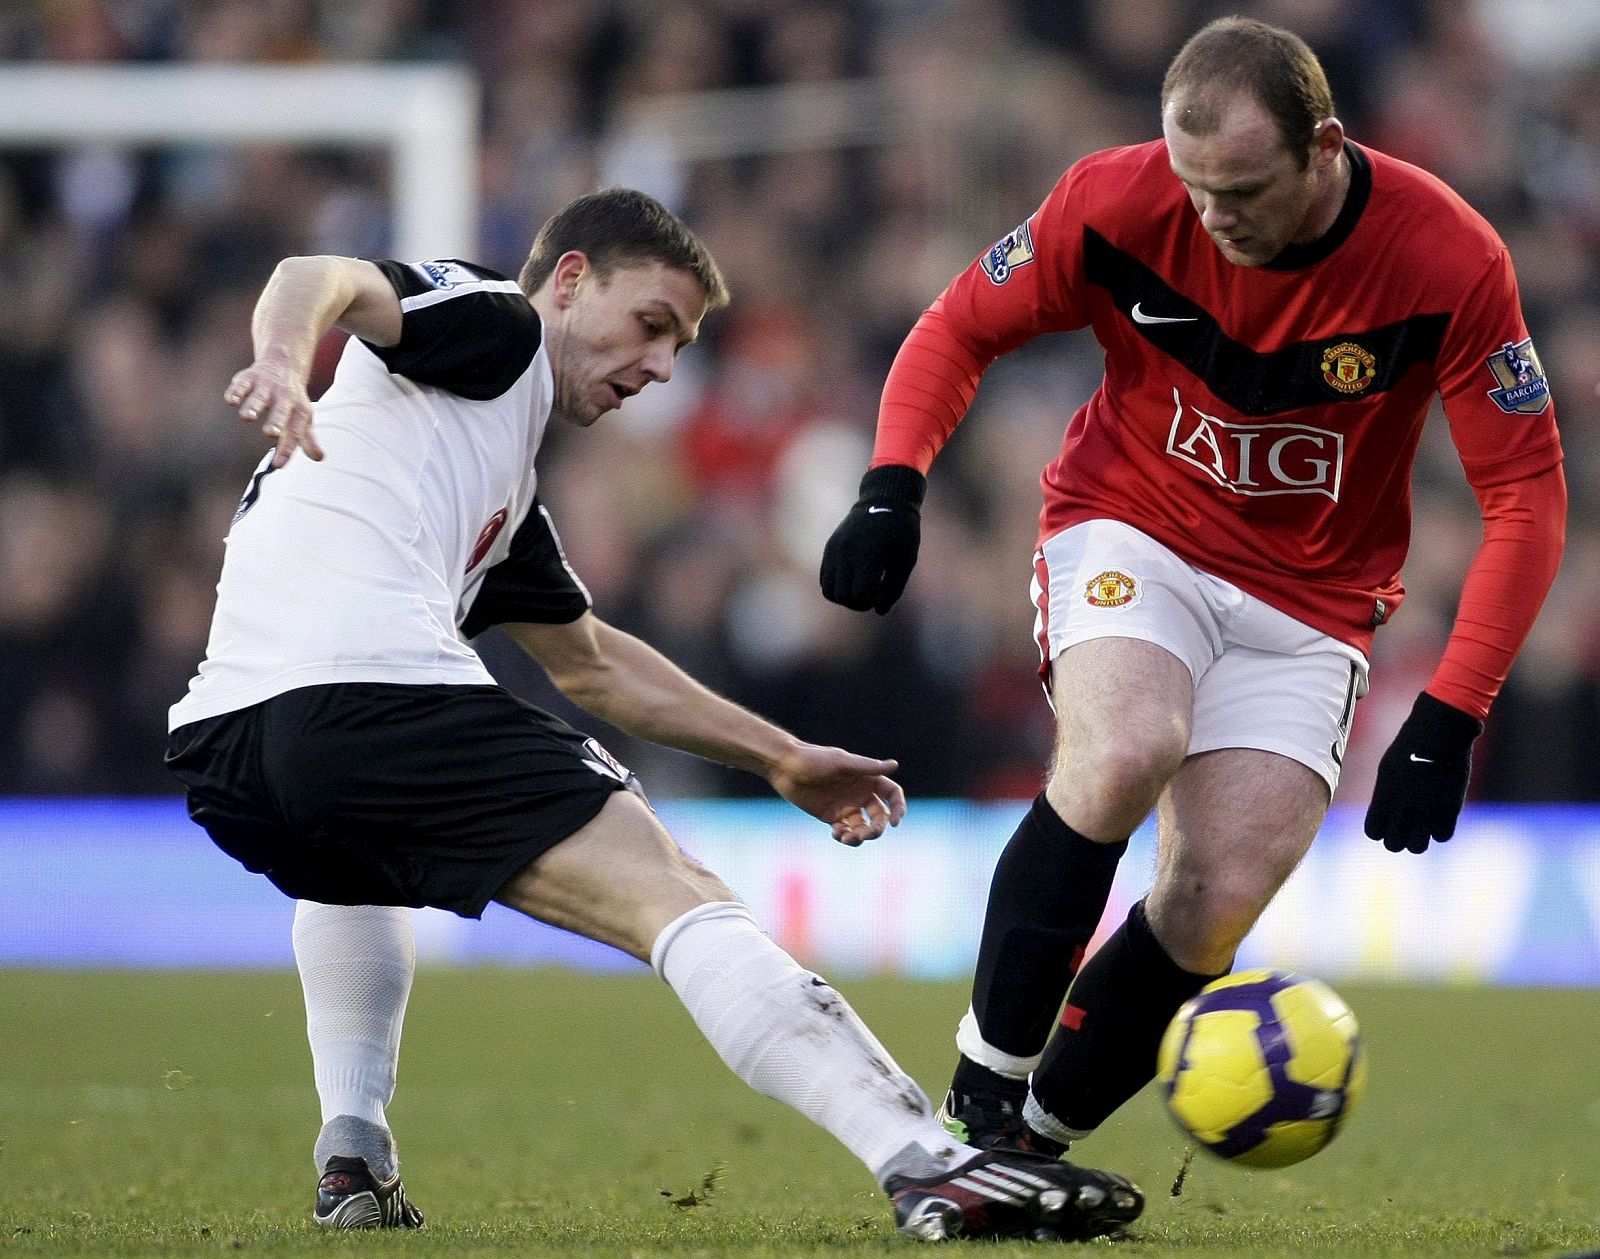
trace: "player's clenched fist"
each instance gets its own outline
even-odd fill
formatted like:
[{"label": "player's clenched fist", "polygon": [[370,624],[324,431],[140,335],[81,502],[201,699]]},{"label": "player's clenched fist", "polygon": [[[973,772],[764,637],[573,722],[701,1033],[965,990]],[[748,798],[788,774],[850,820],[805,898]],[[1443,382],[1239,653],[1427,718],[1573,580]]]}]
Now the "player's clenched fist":
[{"label": "player's clenched fist", "polygon": [[920,540],[920,508],[926,489],[926,477],[914,469],[903,465],[886,465],[870,469],[860,483],[858,501],[830,537],[824,549],[820,575],[822,592],[827,599],[853,609],[886,613],[903,592],[917,557]]},{"label": "player's clenched fist", "polygon": [[283,467],[296,448],[304,450],[308,458],[319,462],[324,456],[313,432],[313,409],[300,374],[273,360],[263,357],[235,375],[224,393],[225,402],[237,409],[245,422],[260,423],[263,434],[276,443],[272,466]]},{"label": "player's clenched fist", "polygon": [[1483,728],[1483,721],[1422,691],[1411,712],[1381,760],[1364,828],[1369,837],[1382,841],[1390,851],[1424,852],[1431,840],[1446,841],[1453,836],[1469,782],[1471,745]]}]

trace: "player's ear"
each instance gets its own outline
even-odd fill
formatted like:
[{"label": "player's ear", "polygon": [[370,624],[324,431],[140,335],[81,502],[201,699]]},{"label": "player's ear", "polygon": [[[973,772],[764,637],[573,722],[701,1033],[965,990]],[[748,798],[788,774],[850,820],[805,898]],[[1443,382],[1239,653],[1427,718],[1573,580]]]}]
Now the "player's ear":
[{"label": "player's ear", "polygon": [[1313,132],[1312,149],[1312,163],[1320,167],[1330,165],[1337,160],[1343,151],[1345,140],[1345,133],[1341,122],[1337,118],[1331,117],[1322,122]]},{"label": "player's ear", "polygon": [[578,250],[570,250],[563,254],[557,261],[551,275],[552,293],[558,309],[564,309],[572,304],[583,281],[590,271],[590,263],[586,254]]}]

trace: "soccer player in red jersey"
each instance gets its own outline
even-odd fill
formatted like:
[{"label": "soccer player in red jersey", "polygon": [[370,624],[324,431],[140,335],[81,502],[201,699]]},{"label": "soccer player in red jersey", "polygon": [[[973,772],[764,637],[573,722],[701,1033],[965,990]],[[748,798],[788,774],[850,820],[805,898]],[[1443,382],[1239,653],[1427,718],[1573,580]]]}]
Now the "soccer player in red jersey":
[{"label": "soccer player in red jersey", "polygon": [[[821,567],[824,594],[848,607],[886,611],[901,594],[915,560],[925,476],[993,359],[1044,333],[1089,327],[1105,351],[1105,381],[1069,421],[1059,457],[1047,467],[1033,590],[1043,674],[1057,711],[1058,740],[1047,783],[1001,856],[993,879],[971,1003],[956,1036],[961,1056],[942,1118],[976,1143],[1056,1151],[1094,1128],[1152,1076],[1160,1033],[1181,1002],[1230,967],[1237,947],[1312,842],[1331,798],[1374,631],[1398,609],[1410,527],[1410,472],[1431,399],[1438,394],[1485,524],[1445,654],[1380,765],[1365,830],[1397,853],[1451,837],[1469,780],[1470,747],[1556,572],[1564,540],[1563,460],[1545,374],[1525,327],[1507,249],[1490,226],[1436,177],[1346,138],[1315,54],[1292,32],[1233,17],[1205,27],[1177,55],[1162,86],[1162,140],[1092,154],[1069,169],[1035,213],[954,280],[909,333],[884,386],[874,455],[857,503],[829,541]],[[1127,837],[1156,808],[1160,859],[1153,887],[1087,964],[1082,964]]]}]

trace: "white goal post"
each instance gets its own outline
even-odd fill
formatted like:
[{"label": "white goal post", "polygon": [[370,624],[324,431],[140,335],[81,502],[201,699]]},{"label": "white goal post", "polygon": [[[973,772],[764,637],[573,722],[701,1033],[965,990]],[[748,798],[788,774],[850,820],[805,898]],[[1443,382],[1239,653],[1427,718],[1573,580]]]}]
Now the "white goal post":
[{"label": "white goal post", "polygon": [[479,89],[476,77],[466,68],[440,64],[385,66],[346,63],[312,66],[186,65],[13,65],[0,67],[0,146],[70,146],[92,143],[153,145],[264,143],[383,146],[391,154],[395,257],[474,256],[477,249]]}]

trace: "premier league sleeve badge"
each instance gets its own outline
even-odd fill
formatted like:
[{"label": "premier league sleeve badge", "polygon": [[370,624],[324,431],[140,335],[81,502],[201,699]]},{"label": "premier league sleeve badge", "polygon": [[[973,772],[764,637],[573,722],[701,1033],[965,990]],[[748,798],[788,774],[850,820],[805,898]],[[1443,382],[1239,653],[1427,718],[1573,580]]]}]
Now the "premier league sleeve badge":
[{"label": "premier league sleeve badge", "polygon": [[1506,342],[1486,359],[1486,364],[1500,386],[1487,391],[1488,395],[1502,411],[1508,414],[1536,415],[1543,412],[1550,403],[1550,390],[1544,370],[1530,338],[1517,343]]},{"label": "premier league sleeve badge", "polygon": [[993,284],[1002,285],[1008,280],[1015,269],[1032,262],[1035,255],[1028,222],[1024,222],[997,242],[981,259],[981,265]]}]

